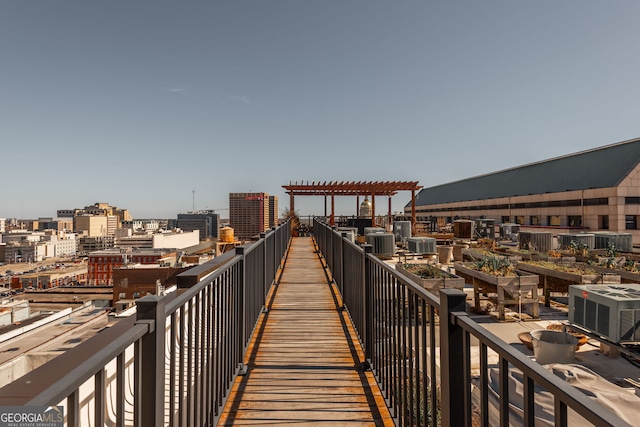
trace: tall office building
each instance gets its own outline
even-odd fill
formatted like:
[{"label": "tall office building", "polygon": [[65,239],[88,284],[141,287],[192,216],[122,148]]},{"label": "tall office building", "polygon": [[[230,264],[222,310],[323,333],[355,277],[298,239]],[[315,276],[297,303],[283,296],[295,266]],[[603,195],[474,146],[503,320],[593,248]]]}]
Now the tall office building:
[{"label": "tall office building", "polygon": [[206,211],[202,211],[178,214],[176,223],[176,227],[181,229],[186,232],[191,231],[198,230],[200,234],[200,240],[203,241],[209,239],[218,239],[219,221],[220,223],[219,215],[212,211],[208,210]]},{"label": "tall office building", "polygon": [[270,227],[274,227],[278,225],[278,200],[277,196],[269,196],[269,225]]},{"label": "tall office building", "polygon": [[277,224],[277,197],[270,196],[266,193],[230,193],[229,198],[229,217],[230,225],[234,230],[235,236],[242,240],[246,240],[256,236],[270,229],[272,225]]}]

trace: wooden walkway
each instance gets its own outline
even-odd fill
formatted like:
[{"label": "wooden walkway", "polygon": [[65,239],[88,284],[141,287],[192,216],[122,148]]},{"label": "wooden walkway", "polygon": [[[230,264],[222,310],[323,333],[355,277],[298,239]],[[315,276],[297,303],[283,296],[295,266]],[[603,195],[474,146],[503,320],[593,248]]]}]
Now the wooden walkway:
[{"label": "wooden walkway", "polygon": [[248,374],[237,379],[219,422],[218,426],[245,425],[359,425],[394,425],[371,372],[359,369],[362,351],[347,315],[337,309],[339,300],[334,288],[329,284],[311,238],[294,238],[280,283],[270,295],[268,313],[263,315],[247,354]]}]

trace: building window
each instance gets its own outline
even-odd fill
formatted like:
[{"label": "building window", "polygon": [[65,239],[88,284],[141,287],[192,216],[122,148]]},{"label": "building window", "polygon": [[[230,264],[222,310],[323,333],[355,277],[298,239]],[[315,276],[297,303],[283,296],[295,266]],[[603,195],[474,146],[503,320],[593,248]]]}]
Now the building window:
[{"label": "building window", "polygon": [[640,204],[640,197],[625,197],[625,204],[629,205],[634,204]]},{"label": "building window", "polygon": [[530,225],[538,226],[542,225],[542,220],[541,216],[537,215],[533,216],[530,216]]},{"label": "building window", "polygon": [[567,219],[567,225],[571,227],[578,227],[582,226],[582,219],[580,215],[575,215],[577,216],[568,216]]},{"label": "building window", "polygon": [[549,226],[560,226],[561,224],[560,216],[558,215],[551,215],[547,217],[547,221]]},{"label": "building window", "polygon": [[119,299],[125,299],[126,297],[126,293],[122,292],[120,293],[119,294]]},{"label": "building window", "polygon": [[607,215],[599,215],[598,218],[598,228],[604,230],[608,230],[609,228],[609,216]]},{"label": "building window", "polygon": [[625,229],[628,230],[637,230],[637,216],[633,215],[626,215],[625,218]]},{"label": "building window", "polygon": [[502,223],[509,223],[510,221],[510,217],[508,216],[502,216],[502,220],[501,218]]},{"label": "building window", "polygon": [[525,225],[525,217],[523,216],[516,216],[515,218],[515,222],[516,224]]}]

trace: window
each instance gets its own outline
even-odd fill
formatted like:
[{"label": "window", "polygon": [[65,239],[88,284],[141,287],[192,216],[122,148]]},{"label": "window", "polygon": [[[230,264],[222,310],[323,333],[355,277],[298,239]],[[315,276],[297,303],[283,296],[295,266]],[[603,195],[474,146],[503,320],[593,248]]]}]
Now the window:
[{"label": "window", "polygon": [[515,219],[516,224],[525,225],[525,217],[523,216],[516,216]]},{"label": "window", "polygon": [[502,216],[502,220],[501,218],[502,223],[509,223],[510,221],[510,217],[508,216]]},{"label": "window", "polygon": [[628,230],[637,230],[637,216],[633,215],[626,215],[625,218],[625,229]]},{"label": "window", "polygon": [[578,227],[582,226],[582,219],[580,215],[575,215],[577,216],[568,216],[567,219],[567,225],[571,227]]},{"label": "window", "polygon": [[542,217],[538,215],[536,215],[530,217],[530,225],[533,225],[538,226],[542,225]]},{"label": "window", "polygon": [[126,297],[126,293],[122,292],[120,293],[119,294],[119,299],[125,299]]},{"label": "window", "polygon": [[607,215],[599,215],[598,218],[598,228],[604,230],[608,230],[609,228],[609,216]]},{"label": "window", "polygon": [[549,226],[560,226],[561,224],[560,216],[558,215],[551,215],[547,217],[547,221]]}]

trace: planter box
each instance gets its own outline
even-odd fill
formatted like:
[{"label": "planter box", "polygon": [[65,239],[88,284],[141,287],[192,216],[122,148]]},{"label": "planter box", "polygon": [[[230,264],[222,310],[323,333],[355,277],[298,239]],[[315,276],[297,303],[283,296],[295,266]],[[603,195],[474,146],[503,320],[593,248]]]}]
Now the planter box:
[{"label": "planter box", "polygon": [[[567,293],[570,285],[585,284],[620,283],[620,276],[613,274],[604,276],[602,273],[590,274],[582,274],[563,271],[522,262],[516,267],[520,270],[539,275],[540,276],[543,289],[546,307],[550,307],[550,292],[557,292]],[[580,268],[596,270],[592,266],[573,264],[573,268]]]},{"label": "planter box", "polygon": [[[608,275],[613,274],[619,276],[620,281],[615,283],[640,283],[640,272],[633,272],[622,269],[615,269],[608,268],[601,266],[588,266],[591,268],[599,272],[600,273]],[[603,283],[613,283],[608,281],[607,281]]]},{"label": "planter box", "polygon": [[473,269],[463,263],[456,263],[455,268],[456,274],[468,280],[473,284],[474,290],[474,303],[476,308],[480,308],[479,302],[481,293],[496,293],[498,297],[498,320],[505,320],[505,305],[523,303],[532,305],[532,318],[539,318],[539,313],[537,289],[539,280],[538,276],[534,274],[528,274],[517,270],[517,276],[497,276]]},{"label": "planter box", "polygon": [[444,278],[423,278],[405,269],[403,263],[396,263],[396,270],[400,272],[414,281],[433,294],[438,295],[438,289],[453,288],[463,291],[465,282],[464,278],[451,274],[445,271],[441,270],[443,274],[449,276]]}]

